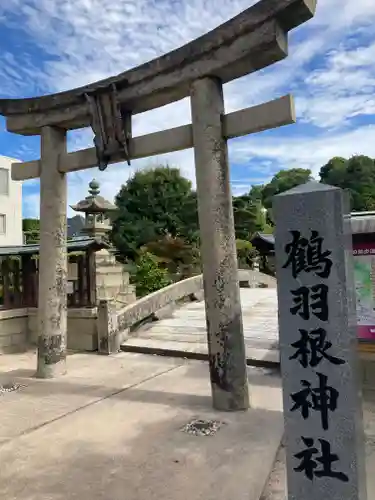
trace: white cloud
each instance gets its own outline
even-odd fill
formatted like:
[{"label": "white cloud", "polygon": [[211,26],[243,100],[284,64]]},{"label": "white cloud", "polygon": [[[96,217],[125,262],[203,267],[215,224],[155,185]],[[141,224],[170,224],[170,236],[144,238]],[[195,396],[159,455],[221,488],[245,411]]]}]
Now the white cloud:
[{"label": "white cloud", "polygon": [[356,48],[348,48],[348,43],[343,42],[340,47],[328,52],[323,63],[316,69],[310,72],[305,81],[305,86],[298,91],[297,107],[299,114],[303,121],[311,123],[320,128],[341,127],[348,124],[353,117],[375,115],[375,66],[373,62],[375,58],[375,42]]},{"label": "white cloud", "polygon": [[331,128],[342,127],[353,118],[358,116],[375,115],[375,97],[368,95],[336,96],[329,97],[325,94],[297,99],[298,111],[299,116],[303,122],[311,123],[323,129]]},{"label": "white cloud", "polygon": [[[296,95],[297,111],[300,125],[288,126],[288,133],[278,131],[234,141],[230,145],[230,161],[243,165],[249,185],[253,182],[246,166],[255,158],[258,166],[254,179],[258,179],[260,169],[266,179],[280,167],[308,166],[316,171],[331,155],[349,156],[357,152],[375,155],[373,147],[375,132],[370,126],[352,130],[354,120],[364,116],[375,122],[375,36],[372,28],[375,18],[374,0],[319,0],[315,18],[291,34],[290,54],[287,59],[265,70],[226,85],[224,91],[227,111],[232,111],[277,97],[290,91]],[[7,0],[0,3],[0,19],[25,42],[24,49],[3,52],[0,59],[0,94],[12,97],[54,92],[76,87],[123,71],[167,52],[199,36],[253,4],[255,0],[229,0],[222,2],[214,0],[74,0]],[[147,164],[167,161],[179,166],[190,179],[194,180],[194,167],[192,150],[134,162],[130,169],[126,165],[110,166],[103,174],[96,170],[69,174],[69,204],[75,203],[85,195],[88,181],[95,176],[102,182],[102,194],[111,199],[133,171]],[[186,100],[134,117],[133,134],[139,135],[188,123],[191,119],[189,101]],[[92,145],[92,134],[86,130],[70,133],[69,149],[73,150]],[[233,182],[233,190],[243,189],[248,182],[241,176]],[[19,151],[21,157],[29,151],[25,149]]]},{"label": "white cloud", "polygon": [[[278,137],[263,137],[253,138],[246,141],[237,141],[231,152],[232,162],[241,163],[257,160],[257,172],[264,167],[265,177],[271,176],[279,169],[287,165],[292,168],[298,167],[311,169],[314,176],[318,175],[319,168],[334,156],[340,156],[348,158],[356,154],[362,154],[375,158],[375,125],[359,127],[352,131],[344,132],[325,133],[316,137],[311,137],[307,140],[303,137],[285,141]],[[264,159],[269,160],[264,163]]]}]

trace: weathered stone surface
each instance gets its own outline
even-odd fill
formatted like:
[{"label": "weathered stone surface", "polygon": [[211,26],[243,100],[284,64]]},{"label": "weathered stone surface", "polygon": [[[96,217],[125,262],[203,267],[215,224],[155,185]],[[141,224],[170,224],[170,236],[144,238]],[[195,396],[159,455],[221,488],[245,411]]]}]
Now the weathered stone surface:
[{"label": "weathered stone surface", "polygon": [[222,410],[246,410],[249,405],[248,386],[246,372],[246,359],[244,341],[237,265],[232,198],[230,187],[227,143],[222,133],[221,117],[224,113],[224,102],[221,82],[216,79],[206,78],[195,82],[191,89],[191,101],[195,163],[197,184],[199,223],[200,227],[206,313],[210,371],[214,408]]},{"label": "weathered stone surface", "polygon": [[277,282],[275,277],[266,274],[258,271],[260,270],[256,270],[238,269],[238,277],[240,281],[246,281],[250,284],[250,288],[254,288],[259,287],[264,284],[267,285],[267,288],[276,288]]},{"label": "weathered stone surface", "polygon": [[203,301],[204,299],[204,290],[202,289],[190,295],[190,299],[193,301]]},{"label": "weathered stone surface", "polygon": [[166,306],[162,307],[152,314],[152,318],[155,322],[156,321],[166,318],[171,317],[175,308],[175,304],[171,303]]},{"label": "weathered stone surface", "polygon": [[[203,279],[202,274],[173,284],[146,296],[122,308],[118,312],[118,326],[119,330],[126,329],[132,326],[136,323],[150,316],[159,310],[169,305],[173,305],[178,300],[192,295],[196,296],[199,300],[203,300]],[[238,275],[239,279],[247,279],[252,283],[256,283],[266,281],[270,283],[272,287],[276,287],[276,282],[275,278],[253,270],[238,270]]]},{"label": "weathered stone surface", "polygon": [[200,275],[173,284],[151,294],[150,294],[123,308],[118,311],[118,327],[120,331],[128,328],[145,318],[147,318],[160,309],[170,304],[172,304],[178,300],[202,289],[203,283],[202,276]]},{"label": "weathered stone surface", "polygon": [[280,346],[286,438],[288,489],[288,499],[320,500],[325,497],[334,500],[362,500],[366,499],[362,414],[358,379],[357,347],[354,293],[352,281],[352,257],[349,212],[342,190],[317,183],[307,183],[276,197],[273,212],[276,218],[276,249],[278,286]]},{"label": "weathered stone surface", "polygon": [[[98,322],[97,317],[97,307],[92,308],[85,308],[77,309],[69,308],[67,311],[67,348],[70,350],[95,351],[98,349],[98,339],[97,326]],[[37,344],[38,334],[37,308],[28,308],[28,318],[27,327],[29,343],[33,345]]]},{"label": "weathered stone surface", "polygon": [[[172,316],[155,322],[144,323],[129,337],[121,347],[124,351],[153,353],[177,356],[204,359],[208,359],[207,338],[207,328],[204,302],[186,302],[175,309]],[[260,364],[279,363],[277,311],[277,299],[275,289],[264,290],[260,289],[241,289],[241,300],[246,351],[249,364],[256,363]]]},{"label": "weathered stone surface", "polygon": [[66,175],[59,172],[59,156],[66,154],[66,131],[49,127],[44,127],[42,131],[41,139],[42,165],[40,183],[41,198],[40,203],[40,238],[39,269],[38,328],[39,332],[38,345],[38,361],[37,376],[43,378],[50,378],[65,373],[66,342],[67,328],[67,259],[66,244],[67,224],[66,219],[67,197],[67,184]]},{"label": "weathered stone surface", "polygon": [[121,343],[124,339],[122,337],[118,328],[117,313],[115,303],[111,301],[101,300],[98,307],[98,354],[111,354],[119,351]]},{"label": "weathered stone surface", "polygon": [[129,273],[124,270],[124,267],[121,263],[117,262],[113,254],[107,250],[105,249],[95,253],[93,257],[94,261],[96,282],[96,295],[97,301],[104,300],[114,300],[123,306],[130,303],[134,302],[136,299],[135,291],[133,286],[129,284]]},{"label": "weathered stone surface", "polygon": [[250,284],[249,280],[240,280],[239,283],[240,288],[251,288],[251,284]]},{"label": "weathered stone surface", "polygon": [[[246,135],[286,125],[295,123],[296,119],[294,101],[290,94],[274,100],[227,114],[223,116],[223,133],[227,139]],[[132,160],[193,148],[192,125],[185,125],[132,138],[129,141],[129,156]],[[73,152],[67,154],[61,166],[61,171],[67,173],[79,170],[91,168],[97,166],[96,148],[89,148]],[[12,164],[12,180],[22,180],[40,177],[40,159],[31,161]],[[109,163],[115,163],[123,160],[123,154],[112,153],[109,159]]]}]

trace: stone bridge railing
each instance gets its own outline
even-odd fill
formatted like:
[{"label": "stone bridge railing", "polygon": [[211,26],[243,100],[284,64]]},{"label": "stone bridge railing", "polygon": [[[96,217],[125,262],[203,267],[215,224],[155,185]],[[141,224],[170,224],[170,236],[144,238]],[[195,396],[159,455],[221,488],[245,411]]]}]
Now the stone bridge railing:
[{"label": "stone bridge railing", "polygon": [[[105,354],[109,354],[118,351],[121,344],[125,339],[128,333],[129,328],[143,320],[161,312],[165,308],[173,306],[180,300],[188,297],[192,300],[203,299],[203,275],[198,275],[170,285],[148,295],[118,310],[113,302],[107,301],[101,301],[98,310],[98,352]],[[253,288],[259,286],[274,288],[276,287],[276,279],[258,271],[241,269],[238,273],[238,278],[241,286]]]}]

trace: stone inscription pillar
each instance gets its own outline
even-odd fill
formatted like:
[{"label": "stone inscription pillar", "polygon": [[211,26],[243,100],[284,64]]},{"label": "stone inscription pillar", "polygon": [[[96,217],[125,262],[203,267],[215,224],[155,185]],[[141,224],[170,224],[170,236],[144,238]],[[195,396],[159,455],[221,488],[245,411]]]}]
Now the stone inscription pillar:
[{"label": "stone inscription pillar", "polygon": [[224,113],[224,103],[221,81],[211,78],[206,78],[194,82],[191,88],[191,103],[197,187],[204,283],[210,374],[214,409],[227,411],[246,410],[249,406],[247,374],[238,276],[232,200],[230,185],[227,144],[222,133],[222,117]]},{"label": "stone inscription pillar", "polygon": [[38,329],[38,358],[37,377],[44,378],[52,378],[66,373],[67,299],[67,262],[66,239],[67,224],[66,220],[67,198],[67,184],[66,175],[58,171],[60,156],[66,155],[66,132],[52,127],[43,127],[41,135],[41,164],[40,187],[40,245],[39,268]]},{"label": "stone inscription pillar", "polygon": [[353,281],[353,267],[350,220],[347,200],[343,190],[314,182],[297,187],[276,197],[273,205],[276,223],[275,233],[279,311],[280,350],[283,391],[288,489],[288,500],[366,500],[366,489],[362,411],[358,377],[356,320]]}]

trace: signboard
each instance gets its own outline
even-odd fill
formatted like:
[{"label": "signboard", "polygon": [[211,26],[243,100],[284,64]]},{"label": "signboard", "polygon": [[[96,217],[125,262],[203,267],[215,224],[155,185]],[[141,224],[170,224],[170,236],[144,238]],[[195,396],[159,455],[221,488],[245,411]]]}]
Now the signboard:
[{"label": "signboard", "polygon": [[308,183],[274,197],[273,210],[276,220],[276,246],[280,358],[282,378],[288,499],[293,500],[362,500],[366,499],[363,459],[363,433],[356,373],[356,332],[352,325],[355,308],[348,289],[352,280],[349,271],[352,264],[351,246],[347,236],[349,218],[346,213],[346,197],[341,189],[315,183]]},{"label": "signboard", "polygon": [[357,323],[357,330],[359,339],[375,341],[375,242],[353,244],[354,275],[356,295]]}]

